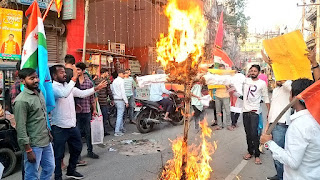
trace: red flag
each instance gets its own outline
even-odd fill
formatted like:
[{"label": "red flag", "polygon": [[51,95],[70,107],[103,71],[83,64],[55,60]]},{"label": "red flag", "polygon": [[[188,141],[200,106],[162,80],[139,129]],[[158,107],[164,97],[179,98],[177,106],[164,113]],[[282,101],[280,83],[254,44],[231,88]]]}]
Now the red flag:
[{"label": "red flag", "polygon": [[318,81],[317,81],[306,89],[301,93],[297,96],[297,98],[303,100],[305,103],[308,110],[317,122],[320,124],[320,113],[319,109],[320,95],[320,80]]},{"label": "red flag", "polygon": [[223,40],[223,12],[222,10],[218,26],[218,29],[216,34],[215,43],[215,47],[222,48]]}]

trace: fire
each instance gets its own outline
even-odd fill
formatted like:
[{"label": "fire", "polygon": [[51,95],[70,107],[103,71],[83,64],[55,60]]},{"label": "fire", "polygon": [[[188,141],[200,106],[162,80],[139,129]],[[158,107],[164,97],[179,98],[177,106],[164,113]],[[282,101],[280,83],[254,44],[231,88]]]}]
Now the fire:
[{"label": "fire", "polygon": [[[212,168],[210,166],[210,161],[212,160],[211,156],[214,152],[216,148],[216,142],[213,147],[206,139],[211,137],[212,130],[208,126],[206,119],[204,119],[200,124],[202,131],[201,136],[201,142],[199,146],[191,145],[188,149],[187,160],[188,158],[186,169],[186,177],[183,179],[192,180],[206,180],[210,178],[210,173],[212,172]],[[173,159],[169,160],[166,165],[163,171],[160,180],[180,180],[182,176],[182,160],[183,152],[182,154],[183,138],[181,137],[173,141],[172,142],[172,148],[174,155]]]},{"label": "fire", "polygon": [[160,34],[160,38],[157,44],[157,61],[161,63],[169,75],[168,82],[172,82],[185,85],[185,96],[184,100],[185,104],[185,112],[181,114],[185,115],[184,132],[184,136],[173,141],[172,142],[172,148],[174,155],[173,159],[169,160],[163,171],[160,180],[178,180],[182,179],[195,180],[206,180],[210,178],[210,174],[212,170],[210,166],[211,157],[210,156],[216,150],[216,145],[214,142],[214,146],[207,142],[206,138],[211,137],[211,129],[207,127],[208,125],[206,120],[202,121],[201,125],[202,130],[201,139],[201,144],[198,146],[194,145],[188,146],[188,134],[190,115],[191,86],[198,73],[198,68],[202,58],[206,32],[207,22],[199,5],[195,1],[202,2],[199,0],[169,0],[164,13],[169,19],[168,35]]},{"label": "fire", "polygon": [[[169,0],[167,6],[165,10],[165,14],[169,20],[168,33],[166,37],[164,34],[160,34],[160,39],[157,43],[157,59],[165,68],[169,62],[176,62],[180,63],[186,61],[191,55],[193,66],[199,59],[203,53],[203,49],[205,42],[205,35],[207,24],[207,22],[199,5],[193,1],[182,1],[178,4],[178,0]],[[179,4],[184,5],[188,5],[183,10],[181,6],[179,10]]]}]

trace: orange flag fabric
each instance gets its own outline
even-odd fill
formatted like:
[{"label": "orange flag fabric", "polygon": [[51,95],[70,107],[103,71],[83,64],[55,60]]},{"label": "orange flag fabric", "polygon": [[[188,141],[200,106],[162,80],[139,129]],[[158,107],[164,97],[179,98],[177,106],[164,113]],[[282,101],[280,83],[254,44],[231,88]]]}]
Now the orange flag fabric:
[{"label": "orange flag fabric", "polygon": [[58,15],[58,19],[60,17],[60,13],[62,8],[63,2],[62,0],[55,0],[55,3]]},{"label": "orange flag fabric", "polygon": [[306,89],[301,93],[297,96],[297,98],[304,101],[307,108],[316,121],[320,124],[320,113],[319,109],[320,105],[320,80],[318,81],[317,81]]},{"label": "orange flag fabric", "polygon": [[232,61],[226,53],[227,52],[225,52],[222,50],[216,47],[214,49],[213,55],[216,56],[220,57],[225,63],[229,65],[229,67],[232,67],[233,63]]}]

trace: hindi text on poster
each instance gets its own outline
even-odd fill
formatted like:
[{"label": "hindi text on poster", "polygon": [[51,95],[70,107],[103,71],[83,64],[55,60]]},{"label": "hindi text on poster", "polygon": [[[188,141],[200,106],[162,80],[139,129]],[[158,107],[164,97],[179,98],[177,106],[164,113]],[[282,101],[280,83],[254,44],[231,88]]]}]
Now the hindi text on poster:
[{"label": "hindi text on poster", "polygon": [[0,59],[19,60],[21,59],[22,33],[23,13],[22,11],[9,9],[0,8]]}]

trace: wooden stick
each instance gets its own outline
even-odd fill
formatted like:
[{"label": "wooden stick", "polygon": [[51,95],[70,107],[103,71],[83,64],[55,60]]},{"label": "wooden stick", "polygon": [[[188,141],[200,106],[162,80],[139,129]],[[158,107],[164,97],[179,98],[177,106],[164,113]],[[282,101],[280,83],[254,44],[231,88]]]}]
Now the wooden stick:
[{"label": "wooden stick", "polygon": [[55,0],[51,0],[50,3],[43,16],[43,22],[47,16],[52,5]]},{"label": "wooden stick", "polygon": [[273,123],[269,127],[266,133],[268,135],[270,135],[272,131],[275,127],[278,122],[281,118],[287,111],[291,106],[292,108],[292,104],[293,105],[299,100],[296,96],[281,112],[277,117]]}]

